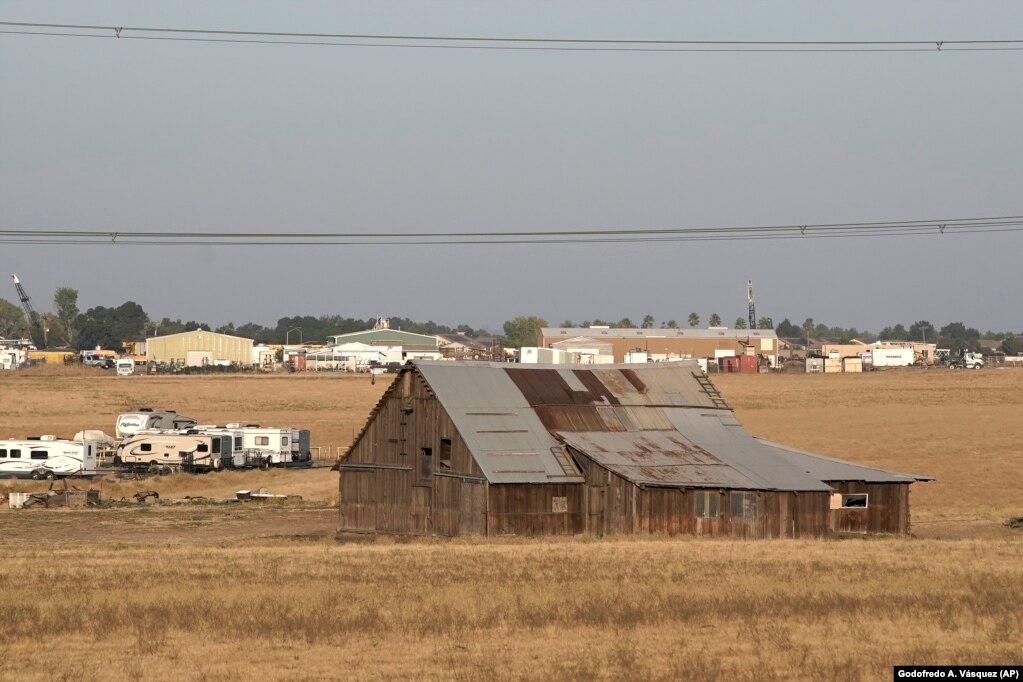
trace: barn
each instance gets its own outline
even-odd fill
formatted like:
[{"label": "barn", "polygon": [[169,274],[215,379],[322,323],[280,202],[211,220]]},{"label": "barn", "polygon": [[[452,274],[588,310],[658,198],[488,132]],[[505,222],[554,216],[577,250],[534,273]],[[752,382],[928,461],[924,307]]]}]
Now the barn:
[{"label": "barn", "polygon": [[819,537],[835,532],[909,533],[909,485],[929,478],[889,471],[824,457],[756,439],[743,430],[729,407],[694,361],[598,366],[586,369],[501,363],[420,361],[405,364],[370,415],[370,419],[340,462],[340,531],[443,535],[520,535],[657,533],[758,538]]}]

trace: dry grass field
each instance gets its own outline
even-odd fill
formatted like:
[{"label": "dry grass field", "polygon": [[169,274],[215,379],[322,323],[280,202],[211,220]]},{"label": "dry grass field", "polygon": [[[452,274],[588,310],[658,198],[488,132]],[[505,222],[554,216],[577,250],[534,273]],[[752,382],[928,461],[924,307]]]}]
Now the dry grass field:
[{"label": "dry grass field", "polygon": [[[743,422],[756,435],[831,455],[933,476],[939,480],[913,486],[914,538],[750,542],[666,537],[532,540],[336,539],[336,475],[327,470],[226,473],[103,483],[103,497],[116,500],[140,489],[160,489],[164,497],[226,497],[245,486],[302,494],[306,501],[277,507],[233,504],[121,505],[85,510],[0,510],[0,624],[0,678],[81,680],[536,679],[889,680],[894,663],[1023,663],[1023,532],[1002,525],[1009,516],[1022,516],[1023,371],[952,372],[933,370],[837,376],[721,376],[714,379]],[[143,404],[170,408],[210,421],[240,420],[309,426],[315,444],[345,446],[386,386],[360,377],[117,377],[84,370],[55,368],[0,377],[0,434],[65,433],[85,428],[112,430],[114,413]],[[4,481],[3,489],[40,489],[40,483]]]}]

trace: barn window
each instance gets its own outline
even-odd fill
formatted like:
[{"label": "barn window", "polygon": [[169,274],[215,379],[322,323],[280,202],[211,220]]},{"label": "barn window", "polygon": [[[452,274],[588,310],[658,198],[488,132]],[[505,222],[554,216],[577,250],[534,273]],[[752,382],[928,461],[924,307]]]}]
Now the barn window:
[{"label": "barn window", "polygon": [[697,491],[694,495],[694,515],[698,518],[717,518],[719,514],[720,496],[714,491]]},{"label": "barn window", "polygon": [[868,494],[842,494],[841,508],[867,508],[868,504]]},{"label": "barn window", "polygon": [[732,492],[730,495],[730,514],[733,519],[752,519],[757,517],[757,497],[756,493],[744,492]]},{"label": "barn window", "polygon": [[431,485],[432,471],[433,467],[432,462],[432,448],[425,447],[421,449],[418,485],[427,486]]},{"label": "barn window", "polygon": [[449,469],[451,468],[451,458],[452,442],[450,438],[442,438],[440,442],[441,443],[440,452],[439,463],[441,467]]},{"label": "barn window", "polygon": [[567,496],[554,496],[552,499],[552,512],[557,513],[568,513],[568,507]]}]

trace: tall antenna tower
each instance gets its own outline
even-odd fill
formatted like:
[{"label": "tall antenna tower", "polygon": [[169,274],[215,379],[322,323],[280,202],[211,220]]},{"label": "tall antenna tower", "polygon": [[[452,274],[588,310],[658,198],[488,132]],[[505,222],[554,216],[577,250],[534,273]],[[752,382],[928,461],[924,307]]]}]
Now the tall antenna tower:
[{"label": "tall antenna tower", "polygon": [[750,279],[747,284],[747,288],[749,311],[749,329],[756,329],[756,319],[752,280]]}]

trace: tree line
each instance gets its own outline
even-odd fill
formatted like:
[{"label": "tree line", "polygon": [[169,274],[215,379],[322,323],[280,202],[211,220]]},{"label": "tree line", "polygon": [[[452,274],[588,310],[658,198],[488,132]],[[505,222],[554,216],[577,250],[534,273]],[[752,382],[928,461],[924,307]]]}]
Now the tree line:
[{"label": "tree line", "polygon": [[[281,317],[273,327],[251,322],[237,325],[231,322],[215,328],[204,322],[168,318],[152,320],[137,302],[128,301],[116,307],[97,306],[81,312],[78,307],[78,290],[62,286],[54,293],[53,310],[39,314],[36,320],[27,320],[20,306],[0,298],[0,338],[30,337],[39,346],[86,349],[98,346],[119,350],[123,341],[150,336],[160,336],[199,329],[248,338],[260,343],[325,343],[328,336],[372,329],[377,320],[332,315]],[[785,318],[776,326],[770,317],[759,317],[756,322],[757,329],[774,329],[779,337],[806,340],[829,339],[844,343],[858,338],[931,342],[957,353],[961,350],[980,350],[980,340],[999,340],[1003,352],[1014,355],[1023,351],[1023,339],[1011,332],[981,332],[960,322],[952,322],[939,328],[924,320],[885,327],[876,335],[867,330],[829,326],[807,317],[800,326]],[[519,316],[505,322],[498,340],[506,347],[534,346],[541,328],[551,326],[546,319],[535,316]],[[399,317],[389,319],[391,328],[427,335],[459,333],[472,338],[491,336],[488,331],[465,324],[450,326],[431,321],[421,322]],[[681,325],[674,319],[659,321],[651,314],[645,314],[638,325],[628,316],[616,321],[597,319],[575,322],[567,319],[560,324],[562,328],[601,326],[613,328],[678,329]],[[699,313],[691,312],[685,320],[688,327],[699,328],[703,319]],[[722,326],[722,318],[717,312],[706,316],[709,327]],[[740,316],[734,322],[733,328],[745,329],[748,321]]]}]

